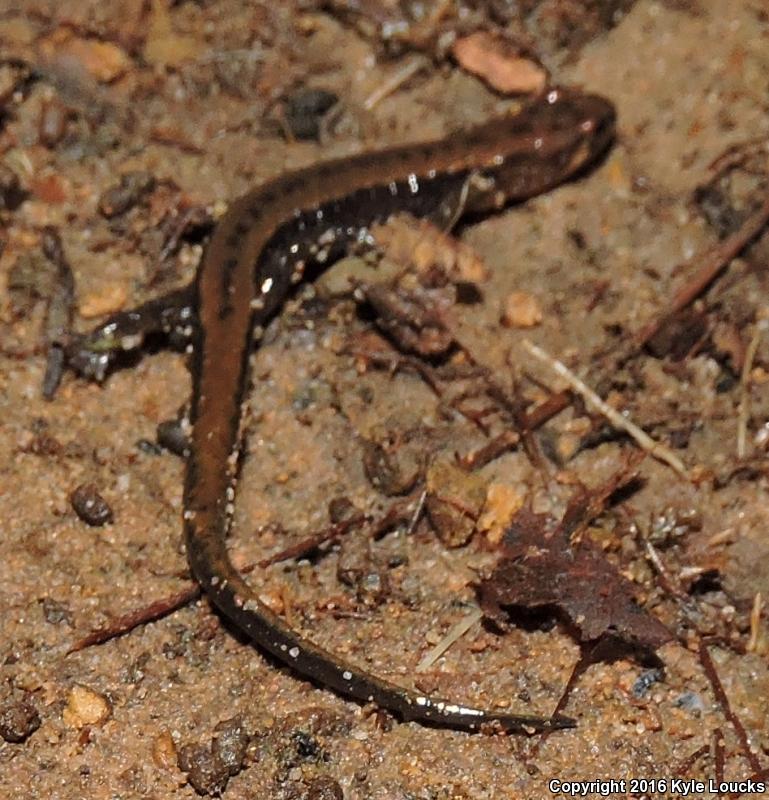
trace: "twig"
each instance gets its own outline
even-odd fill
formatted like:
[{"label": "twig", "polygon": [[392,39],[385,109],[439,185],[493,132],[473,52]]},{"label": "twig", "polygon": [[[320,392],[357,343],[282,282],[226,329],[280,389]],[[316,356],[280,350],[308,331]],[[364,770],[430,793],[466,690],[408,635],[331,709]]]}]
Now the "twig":
[{"label": "twig", "polygon": [[754,652],[758,646],[760,631],[760,624],[763,605],[763,601],[761,592],[756,592],[753,603],[750,618],[750,634],[749,639],[746,645],[746,652]]},{"label": "twig", "polygon": [[[676,601],[683,612],[700,636],[698,651],[699,660],[717,702],[740,742],[741,748],[755,773],[762,773],[762,768],[757,757],[751,749],[747,733],[741,721],[732,709],[705,640],[701,636],[690,600],[681,598],[681,592],[670,579],[660,557],[644,537],[644,542],[648,556],[658,572],[663,590]],[[715,746],[716,772],[718,772],[719,745]],[[719,758],[723,759],[723,750],[721,749]],[[680,635],[679,642],[686,647]],[[721,735],[719,730],[717,740],[721,740]],[[723,760],[721,769],[723,772]]]},{"label": "twig", "polygon": [[246,574],[252,571],[257,566],[263,569],[282,561],[301,558],[325,544],[335,541],[354,527],[362,524],[369,519],[365,514],[356,514],[348,519],[330,526],[309,536],[281,551],[254,564],[250,564],[242,568],[241,572]]},{"label": "twig", "polygon": [[46,367],[41,394],[45,400],[52,400],[55,394],[63,374],[65,363],[65,349],[70,339],[75,287],[72,270],[66,258],[58,230],[52,226],[47,226],[42,230],[41,244],[44,255],[56,267],[56,278],[47,309],[45,327],[45,338],[48,348]]},{"label": "twig", "polygon": [[740,384],[740,394],[737,430],[737,456],[740,460],[746,457],[746,447],[747,429],[750,412],[750,377],[755,357],[760,341],[764,326],[760,322],[755,325],[753,335],[747,348],[742,370]]},{"label": "twig", "polygon": [[520,441],[520,436],[517,432],[510,430],[505,430],[476,451],[456,458],[461,469],[470,470],[478,470],[505,453],[514,449]]},{"label": "twig", "polygon": [[550,366],[556,373],[567,381],[573,390],[579,394],[587,404],[603,415],[616,427],[626,432],[638,443],[641,448],[669,466],[683,478],[688,478],[686,467],[680,459],[668,448],[654,440],[641,429],[606,403],[591,389],[560,361],[552,357],[541,348],[535,345],[530,340],[524,340],[523,345],[528,352]]},{"label": "twig", "polygon": [[406,535],[410,536],[414,533],[423,513],[427,495],[427,491],[423,490],[420,494],[417,504],[406,531]]},{"label": "twig", "polygon": [[685,759],[681,763],[674,771],[677,776],[682,777],[688,774],[694,763],[702,757],[710,752],[710,746],[706,743],[694,751]]},{"label": "twig", "polygon": [[[724,741],[722,733],[720,728],[716,728],[713,733],[714,766],[716,781],[719,785],[723,782],[724,776],[725,756]],[[721,795],[720,790],[717,794]]]},{"label": "twig", "polygon": [[700,269],[675,292],[669,307],[638,332],[634,338],[635,347],[639,349],[649,341],[669,318],[687,306],[711,284],[729,264],[763,229],[769,221],[769,199],[767,199],[756,213],[747,219],[740,229],[702,255],[698,255],[687,263],[692,264],[695,260],[704,262]]},{"label": "twig", "polygon": [[536,429],[570,405],[573,399],[571,393],[567,391],[562,391],[553,393],[544,401],[530,411],[526,412],[523,416],[525,425],[527,430],[532,431]]},{"label": "twig", "polygon": [[386,368],[394,373],[405,368],[410,368],[419,375],[436,396],[441,397],[442,393],[437,379],[432,368],[418,359],[413,357],[384,352],[363,351],[352,348],[343,352],[355,358],[370,362],[378,366]]},{"label": "twig", "polygon": [[363,107],[366,111],[370,111],[380,102],[385,98],[397,90],[412,77],[426,67],[428,63],[427,59],[423,56],[415,56],[403,66],[377,86],[375,90],[370,93],[363,103]]},{"label": "twig", "polygon": [[[159,620],[201,597],[201,589],[197,584],[190,581],[186,587],[179,591],[112,619],[104,626],[95,630],[72,645],[67,652],[72,653],[93,646],[101,644],[124,635],[142,625]],[[358,514],[340,523],[332,525],[320,532],[307,537],[294,545],[258,562],[245,565],[240,571],[244,574],[248,574],[258,567],[263,569],[284,560],[300,558],[323,544],[337,539],[351,528],[368,520],[364,514]]]},{"label": "twig", "polygon": [[461,620],[452,626],[441,640],[425,655],[415,668],[416,672],[420,673],[425,671],[431,667],[437,659],[441,657],[449,648],[475,625],[483,616],[483,612],[479,608],[475,608]]},{"label": "twig", "polygon": [[101,644],[130,632],[138,626],[159,620],[200,597],[202,589],[196,584],[191,584],[178,592],[117,617],[101,628],[94,630],[90,634],[74,643],[68,650],[68,654],[82,650],[89,647]]},{"label": "twig", "polygon": [[739,718],[733,711],[705,641],[700,641],[699,648],[699,657],[717,701],[724,715],[732,726],[740,742],[743,753],[748,760],[755,773],[761,771],[762,767],[751,747],[747,733]]},{"label": "twig", "polygon": [[691,610],[691,602],[687,595],[683,592],[668,572],[660,557],[658,552],[654,546],[647,537],[642,535],[641,539],[648,559],[656,570],[661,583],[666,592],[676,598],[687,610]]}]

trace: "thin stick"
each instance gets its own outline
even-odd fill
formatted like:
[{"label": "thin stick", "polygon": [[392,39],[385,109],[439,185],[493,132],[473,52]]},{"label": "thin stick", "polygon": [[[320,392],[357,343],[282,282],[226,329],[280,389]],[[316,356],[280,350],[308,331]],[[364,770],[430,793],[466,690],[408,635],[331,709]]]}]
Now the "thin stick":
[{"label": "thin stick", "polygon": [[[720,728],[716,728],[713,733],[714,766],[715,770],[716,782],[720,785],[724,777],[725,755],[724,739]],[[719,790],[718,795],[722,794]]]},{"label": "thin stick", "polygon": [[76,642],[67,650],[68,654],[82,650],[89,647],[104,643],[127,633],[142,625],[159,620],[200,597],[202,589],[196,584],[190,584],[178,592],[150,603],[140,608],[128,612],[113,619],[106,625],[93,631],[89,634]]},{"label": "thin stick", "polygon": [[743,753],[755,772],[759,772],[762,767],[750,745],[747,733],[741,721],[732,708],[711,656],[707,644],[703,641],[699,642],[699,657],[714,694],[723,714],[731,724],[740,742]]},{"label": "thin stick", "polygon": [[[179,591],[116,617],[103,626],[77,641],[68,649],[68,654],[101,644],[124,635],[138,627],[161,619],[199,598],[202,593],[198,583],[187,582],[187,586]],[[247,564],[240,569],[243,574],[248,574],[258,567],[265,568],[281,561],[300,558],[315,549],[328,542],[335,541],[352,528],[362,524],[369,519],[363,514],[358,514],[343,522],[332,525],[317,534],[313,534],[294,545],[256,563]]]},{"label": "thin stick", "polygon": [[641,429],[606,403],[591,389],[560,361],[555,359],[542,349],[528,340],[524,340],[523,345],[528,352],[550,366],[556,373],[567,381],[573,390],[579,394],[587,404],[607,418],[614,426],[626,432],[638,443],[641,448],[669,466],[683,478],[688,478],[686,467],[680,459],[668,448],[653,439]]},{"label": "thin stick", "polygon": [[758,645],[760,630],[760,623],[763,604],[762,593],[756,591],[750,617],[750,636],[746,648],[746,652],[753,652],[757,649]]},{"label": "thin stick", "polygon": [[397,90],[412,77],[426,67],[428,63],[427,59],[423,56],[416,56],[406,63],[406,65],[399,69],[392,75],[383,81],[363,102],[363,107],[366,111],[370,111],[380,102],[385,98]]},{"label": "thin stick", "polygon": [[680,588],[668,572],[660,557],[659,553],[647,537],[642,535],[641,538],[647,557],[656,570],[664,589],[673,596],[688,609],[693,608],[690,599]]},{"label": "thin stick", "polygon": [[737,431],[737,459],[743,459],[746,455],[747,428],[750,414],[750,375],[763,330],[762,323],[757,323],[747,349],[741,375]]},{"label": "thin stick", "polygon": [[524,414],[524,422],[527,430],[532,431],[536,429],[570,405],[573,399],[570,392],[563,391],[552,393],[548,398],[533,409]]},{"label": "thin stick", "polygon": [[411,536],[414,532],[422,516],[428,491],[423,490],[420,494],[417,504],[408,526],[406,533],[407,536]]},{"label": "thin stick", "polygon": [[710,745],[705,744],[690,754],[674,771],[677,776],[682,777],[688,775],[689,771],[696,761],[710,752]]},{"label": "thin stick", "polygon": [[634,338],[636,348],[641,349],[670,317],[687,306],[707,288],[742,250],[760,233],[769,221],[769,199],[767,199],[756,213],[747,219],[740,229],[702,255],[698,254],[695,259],[705,262],[693,277],[684,283],[675,294],[668,308],[638,332]]},{"label": "thin stick", "polygon": [[464,635],[482,618],[483,613],[479,608],[475,608],[470,612],[464,618],[452,626],[443,638],[426,654],[415,668],[416,672],[420,673],[425,671],[431,667],[437,659],[441,657],[449,648],[452,645]]}]

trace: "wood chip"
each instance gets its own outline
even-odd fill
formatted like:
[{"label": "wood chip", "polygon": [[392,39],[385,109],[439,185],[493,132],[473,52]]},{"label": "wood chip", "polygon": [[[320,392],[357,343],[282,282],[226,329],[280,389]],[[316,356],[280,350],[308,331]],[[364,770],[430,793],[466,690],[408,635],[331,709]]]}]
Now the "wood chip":
[{"label": "wood chip", "polygon": [[488,269],[474,250],[426,220],[419,220],[408,214],[396,214],[385,223],[372,225],[371,230],[377,245],[387,256],[398,264],[411,265],[421,275],[434,268],[442,269],[452,280],[473,283],[482,283],[488,279]]},{"label": "wood chip", "polygon": [[488,487],[484,511],[478,521],[477,528],[486,533],[488,541],[493,544],[498,544],[501,540],[514,515],[523,507],[525,496],[518,488],[507,484],[493,483]]},{"label": "wood chip", "polygon": [[540,324],[545,316],[537,299],[530,294],[525,292],[516,291],[508,294],[503,303],[501,318],[501,322],[505,327],[524,328],[534,327]]},{"label": "wood chip", "polygon": [[760,625],[763,606],[763,599],[761,593],[757,592],[755,595],[750,617],[750,636],[746,648],[746,652],[754,652],[758,649],[758,645],[760,640]]},{"label": "wood chip", "polygon": [[504,36],[486,31],[479,31],[455,41],[451,53],[462,68],[480,78],[490,87],[503,94],[533,94],[541,92],[547,83],[547,72],[539,63],[521,53],[521,49]]},{"label": "wood chip", "polygon": [[166,66],[177,66],[186,61],[193,60],[199,56],[204,44],[196,38],[175,33],[173,29],[168,0],[153,0],[148,23],[148,31],[143,54],[148,63]]},{"label": "wood chip", "polygon": [[117,312],[123,309],[127,300],[127,291],[124,286],[117,284],[112,284],[105,287],[101,291],[89,294],[82,298],[78,305],[79,315],[86,319],[90,319]]},{"label": "wood chip", "polygon": [[41,42],[39,48],[41,60],[48,63],[67,61],[74,61],[97,82],[110,83],[123,76],[130,69],[132,62],[128,55],[119,47],[112,43],[76,37],[66,28],[59,28]]}]

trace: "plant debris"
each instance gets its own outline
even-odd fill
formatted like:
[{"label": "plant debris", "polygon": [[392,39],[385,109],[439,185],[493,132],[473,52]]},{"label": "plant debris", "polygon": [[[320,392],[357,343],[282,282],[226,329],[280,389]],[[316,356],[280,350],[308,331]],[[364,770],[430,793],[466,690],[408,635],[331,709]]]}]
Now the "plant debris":
[{"label": "plant debris", "polygon": [[547,71],[534,58],[522,52],[520,47],[503,35],[485,31],[478,31],[456,41],[452,49],[452,54],[463,69],[479,77],[492,88],[503,94],[535,94],[543,91],[548,78]]},{"label": "plant debris", "polygon": [[559,524],[549,516],[522,509],[516,514],[502,541],[500,560],[490,576],[478,585],[479,602],[486,615],[503,629],[509,628],[508,610],[552,610],[574,630],[581,643],[595,642],[604,637],[612,637],[644,652],[652,652],[673,638],[665,626],[639,606],[635,598],[632,584],[590,539],[580,535],[592,518],[602,511],[610,495],[636,478],[634,459],[604,486],[594,491],[580,491],[570,502]]}]

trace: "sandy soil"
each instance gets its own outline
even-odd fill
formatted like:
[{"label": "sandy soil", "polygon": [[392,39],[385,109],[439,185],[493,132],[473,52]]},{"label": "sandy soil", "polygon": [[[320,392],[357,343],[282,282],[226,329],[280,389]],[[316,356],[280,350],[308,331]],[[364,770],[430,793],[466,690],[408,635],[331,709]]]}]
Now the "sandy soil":
[{"label": "sandy soil", "polygon": [[[756,337],[767,317],[767,243],[760,240],[736,259],[698,303],[674,340],[699,332],[680,360],[643,353],[616,375],[601,374],[597,358],[659,314],[689,273],[679,265],[728,234],[725,207],[737,225],[765,193],[769,20],[762,3],[697,0],[687,3],[639,1],[583,44],[574,36],[561,47],[532,24],[555,82],[582,86],[612,99],[618,110],[618,140],[601,166],[579,181],[460,231],[490,269],[480,303],[456,307],[456,330],[465,346],[507,386],[516,368],[524,398],[534,402],[559,381],[522,348],[528,337],[606,389],[639,425],[672,447],[697,480],[685,480],[654,458],[643,461],[638,489],[593,522],[589,533],[637,587],[639,601],[676,635],[661,651],[665,676],[641,691],[644,666],[628,658],[594,666],[581,678],[567,706],[579,727],[545,739],[471,734],[396,723],[304,681],[248,644],[201,600],[111,642],[68,655],[71,643],[110,619],[186,586],[180,531],[182,462],[143,445],[188,397],[189,380],[181,354],[150,354],[98,386],[68,374],[52,403],[39,396],[46,360],[38,347],[51,275],[38,245],[42,226],[57,225],[76,276],[77,329],[191,279],[201,251],[200,235],[185,238],[178,253],[160,262],[164,220],[189,208],[214,208],[270,175],[324,158],[436,135],[495,112],[503,101],[447,59],[426,60],[413,77],[368,110],[364,101],[415,56],[408,47],[386,57],[375,31],[338,12],[287,3],[41,2],[0,0],[1,93],[31,63],[40,77],[3,100],[0,162],[17,176],[27,199],[2,210],[0,270],[0,610],[0,722],[23,742],[0,742],[0,796],[24,798],[177,798],[197,796],[178,764],[183,749],[201,769],[218,724],[240,718],[234,744],[248,749],[225,788],[225,798],[546,798],[550,780],[748,777],[769,763],[767,639],[764,619],[749,619],[756,595],[769,593],[766,443],[769,339]],[[373,271],[356,260],[329,272],[306,303],[295,303],[269,330],[256,369],[250,436],[231,546],[238,560],[258,560],[327,526],[329,499],[344,496],[361,510],[379,514],[389,503],[363,470],[365,442],[400,436],[429,460],[473,451],[485,442],[478,427],[439,400],[417,374],[379,371],[348,354],[352,345],[388,346],[349,297],[336,294],[343,271]],[[580,651],[572,636],[558,625],[519,626],[504,634],[476,625],[424,674],[413,673],[419,660],[474,603],[473,580],[495,562],[494,550],[480,532],[466,547],[447,549],[424,517],[411,535],[395,531],[368,546],[366,529],[318,558],[281,564],[258,574],[264,596],[318,642],[391,679],[462,699],[546,715],[555,706]],[[558,518],[578,481],[593,488],[609,478],[634,444],[609,436],[544,474],[518,449],[472,476]],[[299,86],[328,89],[341,97],[341,111],[323,143],[286,141],[277,108]],[[105,218],[98,200],[127,173],[140,170],[154,175],[154,188],[123,214]],[[570,408],[537,432],[543,453],[565,452],[589,423],[583,409]],[[112,524],[90,528],[74,513],[68,496],[80,484],[93,483],[114,511]],[[718,196],[700,193],[714,158],[749,141],[755,151]],[[516,290],[528,293],[542,307],[542,323],[525,330],[500,326],[502,301]],[[750,759],[696,652],[702,632],[722,637],[708,649],[733,711],[749,737]],[[338,562],[353,563],[386,587],[380,592],[339,582]],[[655,538],[669,581],[659,580],[634,529]],[[737,459],[738,409],[749,400],[746,455]],[[697,623],[685,625],[670,585],[686,597]],[[756,355],[743,380],[740,367],[754,338]]]}]

